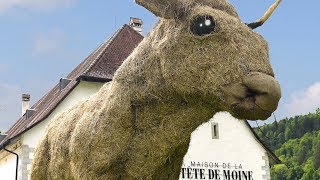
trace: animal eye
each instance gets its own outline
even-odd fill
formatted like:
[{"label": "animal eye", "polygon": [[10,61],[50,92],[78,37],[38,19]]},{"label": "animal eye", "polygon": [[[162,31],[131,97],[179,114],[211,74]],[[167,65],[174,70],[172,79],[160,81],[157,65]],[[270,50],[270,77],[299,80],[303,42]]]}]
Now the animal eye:
[{"label": "animal eye", "polygon": [[209,34],[214,31],[215,25],[216,25],[214,20],[213,17],[209,16],[198,16],[193,22],[191,26],[191,30],[193,34],[195,34],[199,36],[203,36],[204,35]]}]

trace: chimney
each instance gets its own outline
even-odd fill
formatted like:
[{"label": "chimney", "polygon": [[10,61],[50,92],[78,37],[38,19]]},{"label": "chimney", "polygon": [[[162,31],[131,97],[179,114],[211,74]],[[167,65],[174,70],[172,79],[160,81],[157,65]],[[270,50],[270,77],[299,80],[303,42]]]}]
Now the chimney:
[{"label": "chimney", "polygon": [[130,20],[129,26],[131,27],[136,31],[141,34],[142,32],[142,27],[143,23],[142,19],[131,17]]},{"label": "chimney", "polygon": [[22,117],[24,115],[29,108],[30,100],[30,95],[28,94],[22,94]]}]

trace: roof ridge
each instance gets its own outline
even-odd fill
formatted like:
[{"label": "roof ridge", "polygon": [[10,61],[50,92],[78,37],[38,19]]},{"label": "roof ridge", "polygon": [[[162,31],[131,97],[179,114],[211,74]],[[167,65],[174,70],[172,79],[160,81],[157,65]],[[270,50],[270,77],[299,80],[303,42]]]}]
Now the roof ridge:
[{"label": "roof ridge", "polygon": [[88,73],[88,72],[97,62],[102,56],[106,50],[114,41],[115,37],[117,37],[118,34],[123,30],[126,25],[123,25],[123,27],[119,29],[106,41],[101,45],[102,46],[98,48],[96,52],[98,52],[105,44],[105,46],[91,63],[88,67],[82,74],[84,74]]}]

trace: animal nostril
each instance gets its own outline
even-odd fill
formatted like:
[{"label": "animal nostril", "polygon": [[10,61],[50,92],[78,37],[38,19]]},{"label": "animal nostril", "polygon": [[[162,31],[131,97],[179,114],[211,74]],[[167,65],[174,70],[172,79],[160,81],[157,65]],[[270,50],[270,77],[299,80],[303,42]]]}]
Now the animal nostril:
[{"label": "animal nostril", "polygon": [[266,94],[268,94],[264,92],[260,92],[257,90],[251,89],[247,87],[246,97],[244,98],[254,98],[254,100],[256,96],[257,98],[257,96]]},{"label": "animal nostril", "polygon": [[254,89],[251,87],[252,88],[248,87],[247,86],[247,90],[246,97],[255,97],[259,95],[269,94],[267,92],[263,92],[258,90],[259,89]]},{"label": "animal nostril", "polygon": [[246,97],[254,97],[258,94],[257,93],[249,89],[248,88]]}]

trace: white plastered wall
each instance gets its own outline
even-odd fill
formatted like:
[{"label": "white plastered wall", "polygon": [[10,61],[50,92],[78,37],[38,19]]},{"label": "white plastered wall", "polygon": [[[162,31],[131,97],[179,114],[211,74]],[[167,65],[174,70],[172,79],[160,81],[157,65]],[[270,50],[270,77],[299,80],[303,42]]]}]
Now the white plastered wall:
[{"label": "white plastered wall", "polygon": [[[88,99],[92,95],[98,91],[103,85],[103,83],[97,83],[91,82],[81,81],[72,91],[45,120],[38,124],[34,127],[28,131],[23,134],[20,138],[22,144],[21,149],[18,153],[20,157],[19,168],[19,180],[24,180],[29,179],[31,164],[34,154],[34,150],[44,134],[47,126],[49,122],[53,119],[53,117],[61,112],[66,111],[78,102]],[[14,179],[15,171],[15,156],[10,155],[0,160],[0,180],[9,180]]]},{"label": "white plastered wall", "polygon": [[[16,156],[12,154],[8,153],[4,151],[4,152],[1,153],[8,155],[7,156],[1,159],[0,162],[0,179],[3,180],[15,180],[16,162]],[[13,151],[16,153],[21,154],[21,149],[17,149]],[[22,178],[21,177],[21,172],[18,172],[18,179]],[[19,164],[21,163],[21,159],[19,159]]]},{"label": "white plastered wall", "polygon": [[82,81],[76,86],[73,90],[56,108],[46,119],[36,126],[27,132],[23,134],[23,139],[22,144],[24,145],[28,145],[35,148],[39,141],[39,137],[40,139],[44,133],[46,129],[47,124],[58,114],[67,110],[77,103],[77,102],[85,100],[95,93],[101,88],[103,84],[101,83],[97,83]]},{"label": "white plastered wall", "polygon": [[[252,171],[253,179],[258,180],[269,178],[269,172],[262,168],[262,167],[266,165],[266,151],[255,138],[251,131],[244,121],[233,118],[229,113],[224,112],[216,114],[209,122],[202,125],[196,130],[192,134],[190,145],[187,153],[184,158],[183,168],[193,168],[204,169],[206,179],[208,179],[208,169],[219,169],[221,174],[220,178],[225,179],[223,175],[223,170],[230,170],[230,172],[234,170],[239,171]],[[212,123],[217,123],[218,127],[219,139],[212,139]],[[182,178],[181,173],[179,179],[196,179],[194,174],[189,178],[185,173],[185,178]],[[220,167],[206,167],[205,163],[213,165],[217,163]],[[229,168],[223,167],[223,165],[227,166],[229,164],[232,166],[238,166],[238,168],[233,167]],[[197,166],[192,166],[191,162],[195,162]],[[202,163],[204,166],[200,167]],[[241,163],[242,168],[239,167]],[[268,175],[264,177],[263,175]],[[191,170],[191,172],[195,172]]]}]

